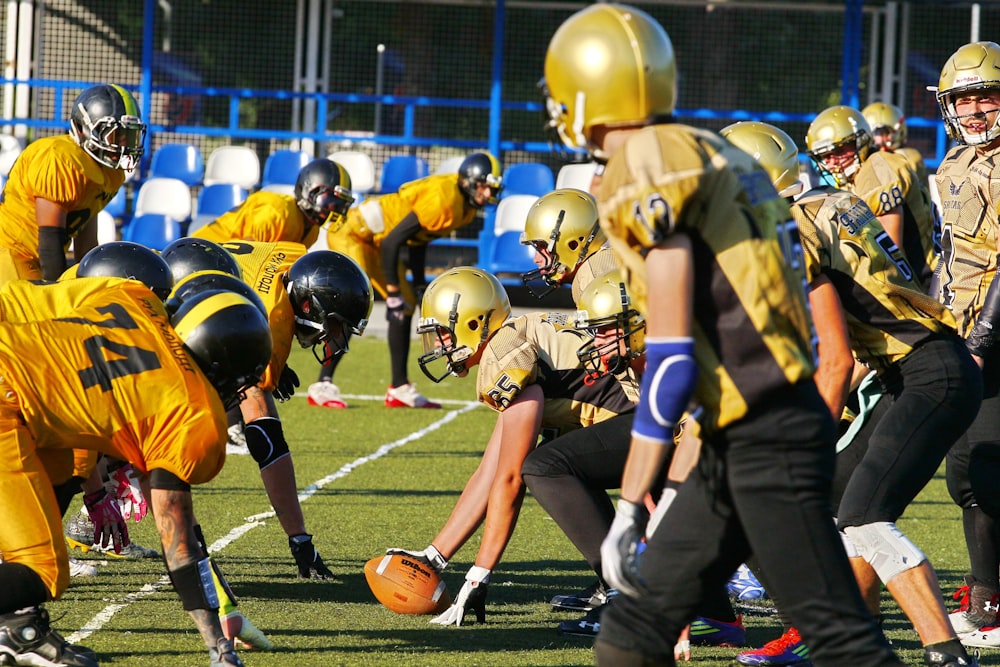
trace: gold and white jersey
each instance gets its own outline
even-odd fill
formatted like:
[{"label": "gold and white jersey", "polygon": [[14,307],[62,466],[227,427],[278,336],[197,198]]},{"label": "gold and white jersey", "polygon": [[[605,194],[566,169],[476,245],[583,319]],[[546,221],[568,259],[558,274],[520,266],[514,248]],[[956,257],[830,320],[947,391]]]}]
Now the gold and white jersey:
[{"label": "gold and white jersey", "polygon": [[937,223],[926,180],[922,184],[907,158],[901,154],[879,151],[871,154],[861,167],[848,189],[864,200],[876,216],[882,216],[900,205],[903,219],[903,249],[907,260],[913,268],[919,284],[924,290],[930,283],[930,279],[936,263],[936,252],[934,239]]},{"label": "gold and white jersey", "polygon": [[572,297],[574,304],[578,304],[579,298],[583,291],[593,280],[618,267],[618,262],[610,246],[605,246],[585,259],[576,271],[571,286]]},{"label": "gold and white jersey", "polygon": [[609,160],[598,193],[601,224],[629,282],[630,293],[638,309],[645,315],[657,296],[647,294],[645,254],[675,233],[686,234],[692,243],[695,276],[693,333],[699,376],[693,400],[705,410],[699,423],[708,435],[740,419],[776,390],[811,378],[814,370],[811,321],[805,299],[805,280],[797,231],[786,202],[778,196],[767,173],[753,158],[714,133],[678,124],[650,126],[633,134]]},{"label": "gold and white jersey", "polygon": [[939,270],[939,298],[953,313],[958,323],[960,336],[967,337],[979,316],[988,289],[995,278],[998,263],[998,248],[1000,193],[1000,148],[981,155],[973,147],[964,145],[951,148],[938,168],[935,178],[941,201],[942,217],[942,255]]},{"label": "gold and white jersey", "polygon": [[859,360],[878,372],[904,357],[918,345],[936,334],[955,332],[954,318],[934,297],[926,295],[914,279],[914,272],[901,249],[897,247],[869,207],[856,195],[830,187],[820,187],[804,194],[794,202],[791,209],[799,229],[810,283],[821,275],[827,276],[836,289],[845,313],[852,349]]},{"label": "gold and white jersey", "polygon": [[526,386],[540,384],[545,397],[542,426],[545,437],[551,437],[625,413],[633,411],[638,400],[639,386],[637,379],[629,373],[619,376],[605,375],[595,379],[589,377],[577,356],[578,348],[591,339],[586,332],[576,330],[565,315],[553,313],[530,313],[507,321],[490,339],[482,355],[477,374],[477,396],[481,402],[499,412],[507,408]]}]

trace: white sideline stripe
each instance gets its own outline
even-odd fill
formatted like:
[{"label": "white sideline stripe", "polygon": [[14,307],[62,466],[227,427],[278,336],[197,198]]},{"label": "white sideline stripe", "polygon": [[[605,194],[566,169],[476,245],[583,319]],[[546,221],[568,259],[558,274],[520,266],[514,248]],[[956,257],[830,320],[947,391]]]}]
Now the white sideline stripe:
[{"label": "white sideline stripe", "polygon": [[[457,401],[448,402],[463,404],[460,409],[447,412],[441,419],[396,441],[382,445],[371,454],[344,465],[337,471],[306,487],[298,497],[303,502],[327,485],[346,476],[360,466],[383,457],[393,450],[408,443],[419,439],[449,423],[461,415],[479,407],[479,402]],[[165,575],[154,583],[143,585],[139,591],[127,594],[121,602],[110,604],[99,612],[80,629],[65,638],[68,643],[78,643],[100,630],[120,611],[133,603],[138,602],[171,585],[169,576]],[[253,529],[264,524],[263,520],[275,516],[274,510],[245,518],[244,524],[235,527],[226,535],[212,543],[207,549],[211,554],[222,550]],[[371,397],[376,400],[383,397]],[[352,398],[364,399],[357,396]]]}]

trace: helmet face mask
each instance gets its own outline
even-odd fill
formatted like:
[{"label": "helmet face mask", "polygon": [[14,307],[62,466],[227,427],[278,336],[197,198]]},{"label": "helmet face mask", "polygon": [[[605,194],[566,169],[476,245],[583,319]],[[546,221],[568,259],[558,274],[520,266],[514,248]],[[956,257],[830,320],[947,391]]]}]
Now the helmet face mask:
[{"label": "helmet face mask", "polygon": [[373,305],[373,293],[370,280],[357,263],[342,253],[327,250],[310,252],[297,260],[282,278],[294,312],[296,339],[303,348],[311,348],[315,358],[322,363],[348,352],[350,335],[363,335],[367,326]]},{"label": "helmet face mask", "polygon": [[541,298],[557,289],[575,275],[576,269],[607,240],[600,227],[596,201],[590,194],[580,190],[565,188],[542,195],[530,208],[520,240],[521,244],[532,246],[545,260],[544,264],[535,269],[522,274],[522,283],[534,297]]},{"label": "helmet face mask", "polygon": [[[980,110],[979,104],[969,105],[968,109],[963,108],[963,113],[959,112],[957,102],[964,97],[993,96],[1000,90],[1000,47],[997,43],[984,41],[967,44],[958,49],[948,60],[942,69],[937,90],[937,99],[949,134],[952,138],[972,146],[991,144],[1000,137],[1000,114],[990,110]],[[968,127],[970,119],[982,121],[983,127]],[[993,113],[992,123],[988,116]]]},{"label": "helmet face mask", "polygon": [[489,273],[473,267],[457,267],[442,274],[430,283],[423,298],[417,332],[422,338],[424,354],[417,359],[423,373],[433,382],[438,383],[449,375],[464,376],[468,370],[468,360],[479,351],[510,314],[510,303],[505,290],[496,277]]},{"label": "helmet face mask", "polygon": [[859,111],[846,106],[834,106],[823,111],[812,121],[806,136],[808,154],[820,172],[832,177],[838,187],[844,187],[851,183],[864,162],[872,152],[873,148],[870,128],[867,121]]},{"label": "helmet face mask", "polygon": [[[494,156],[486,152],[477,152],[467,156],[460,165],[458,171],[458,181],[459,187],[469,204],[477,208],[490,204],[496,204],[502,187],[502,175],[499,163]],[[482,194],[488,187],[489,195]]]},{"label": "helmet face mask", "polygon": [[330,224],[336,228],[342,224],[355,199],[351,191],[352,184],[349,175],[340,164],[325,158],[320,158],[310,162],[299,171],[294,188],[294,196],[298,207],[305,217],[313,224],[319,226]]},{"label": "helmet face mask", "polygon": [[98,85],[84,90],[74,102],[70,117],[71,134],[75,140],[91,157],[104,166],[125,171],[134,171],[143,153],[147,127],[141,120],[137,103],[129,92],[117,85]]},{"label": "helmet face mask", "polygon": [[602,160],[607,158],[594,142],[593,130],[596,126],[619,127],[647,124],[657,118],[673,115],[677,96],[677,76],[673,48],[667,33],[657,21],[643,11],[632,6],[598,3],[579,11],[563,22],[550,41],[545,57],[543,91],[548,119],[547,127],[571,151],[587,150],[595,159]]},{"label": "helmet face mask", "polygon": [[574,328],[589,331],[595,338],[579,348],[577,355],[590,377],[596,378],[608,374],[620,374],[626,370],[633,360],[645,353],[645,320],[632,305],[630,296],[620,270],[615,269],[595,279],[584,290],[580,297],[579,307],[574,316]]}]

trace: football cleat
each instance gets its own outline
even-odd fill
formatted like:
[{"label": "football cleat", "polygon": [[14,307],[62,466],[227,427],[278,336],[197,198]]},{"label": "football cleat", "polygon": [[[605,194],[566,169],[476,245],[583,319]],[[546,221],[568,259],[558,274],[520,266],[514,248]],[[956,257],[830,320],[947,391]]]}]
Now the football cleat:
[{"label": "football cleat", "polygon": [[692,645],[734,647],[745,646],[746,633],[742,621],[742,617],[738,615],[735,622],[729,622],[701,617],[695,617],[690,626],[690,640]]},{"label": "football cleat", "polygon": [[600,617],[605,605],[601,605],[593,608],[589,611],[582,618],[571,620],[561,622],[557,627],[557,633],[562,636],[571,636],[592,639],[596,638],[600,628]]},{"label": "football cleat", "polygon": [[94,526],[90,519],[89,515],[82,510],[80,510],[71,518],[66,527],[64,532],[64,536],[68,545],[85,553],[89,552],[93,548],[94,540]]},{"label": "football cleat", "polygon": [[753,666],[786,666],[805,667],[812,664],[809,658],[809,651],[795,628],[791,628],[780,637],[767,643],[762,648],[741,652],[735,659],[738,664]]},{"label": "football cleat", "polygon": [[959,635],[959,639],[962,644],[967,647],[980,648],[1000,648],[1000,627],[996,627],[986,626],[975,631]]},{"label": "football cleat", "polygon": [[87,648],[70,644],[58,633],[50,628],[48,612],[42,607],[38,606],[6,614],[0,614],[0,664],[31,665],[50,667],[97,667],[99,663],[94,652]]},{"label": "football cleat", "polygon": [[238,655],[231,641],[225,638],[219,639],[216,648],[209,648],[210,663],[210,667],[245,667]]},{"label": "football cleat", "polygon": [[727,584],[727,591],[730,597],[736,600],[743,601],[750,601],[768,599],[767,593],[763,586],[746,564],[741,564],[737,570],[730,579]]},{"label": "football cleat", "polygon": [[978,583],[971,575],[966,575],[965,584],[952,595],[953,599],[959,602],[959,609],[949,614],[949,619],[956,633],[960,636],[978,631],[984,627],[993,627],[998,625],[998,618],[997,613],[1000,608],[1000,592]]},{"label": "football cleat", "polygon": [[600,581],[595,581],[591,586],[573,593],[554,596],[550,602],[553,611],[587,612],[604,604],[610,596],[609,591]]},{"label": "football cleat", "polygon": [[226,450],[227,455],[249,455],[249,450],[246,441],[244,430],[244,425],[241,419],[240,423],[233,424],[228,427],[228,436]]},{"label": "football cleat", "polygon": [[415,383],[408,383],[397,387],[390,386],[387,390],[385,398],[385,403],[386,407],[395,408],[410,408],[441,409],[441,404],[429,400],[417,391]]},{"label": "football cleat", "polygon": [[348,406],[341,396],[339,388],[334,384],[328,381],[322,381],[311,384],[308,388],[307,393],[307,401],[309,405],[337,409],[346,409]]},{"label": "football cleat", "polygon": [[133,560],[152,559],[160,559],[160,553],[154,549],[145,547],[132,542],[128,546],[122,547],[120,552],[115,552],[113,544],[103,548],[95,544],[92,549],[112,558]]}]

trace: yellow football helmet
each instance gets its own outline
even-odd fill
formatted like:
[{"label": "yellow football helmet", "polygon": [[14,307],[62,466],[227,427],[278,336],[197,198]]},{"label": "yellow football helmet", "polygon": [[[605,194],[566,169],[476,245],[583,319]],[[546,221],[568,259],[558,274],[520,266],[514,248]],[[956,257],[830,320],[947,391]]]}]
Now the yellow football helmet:
[{"label": "yellow football helmet", "polygon": [[762,165],[769,175],[780,196],[785,197],[795,197],[803,191],[803,183],[799,178],[798,150],[796,144],[786,132],[772,125],[762,122],[746,121],[732,124],[721,130],[720,134],[736,146],[753,157]]},{"label": "yellow football helmet", "polygon": [[[808,129],[806,140],[809,155],[820,171],[831,176],[839,187],[844,187],[850,183],[873,149],[870,126],[860,111],[847,106],[833,106],[818,114]],[[854,147],[854,156],[850,163],[836,163],[835,154],[849,147]]]},{"label": "yellow football helmet", "polygon": [[[421,370],[434,382],[439,382],[450,374],[458,376],[464,375],[467,370],[465,362],[480,349],[509,316],[511,309],[507,293],[497,278],[489,272],[468,266],[453,268],[443,273],[429,284],[423,296],[417,332],[422,336],[424,353],[418,360]],[[439,366],[442,361],[446,364],[442,371]]]},{"label": "yellow football helmet", "polygon": [[671,115],[676,105],[677,77],[673,47],[667,33],[659,23],[645,12],[631,6],[599,3],[572,14],[557,30],[550,41],[546,55],[542,86],[549,118],[548,126],[570,150],[587,149],[598,160],[607,157],[590,142],[594,126],[624,126],[644,123],[655,117]]},{"label": "yellow football helmet", "polygon": [[868,122],[872,132],[874,142],[877,148],[893,151],[904,146],[907,138],[906,119],[901,109],[894,105],[883,102],[875,102],[862,109],[862,114]]},{"label": "yellow football helmet", "polygon": [[982,41],[964,45],[949,58],[942,69],[937,90],[937,99],[950,136],[955,139],[974,146],[990,143],[1000,136],[1000,113],[991,127],[982,133],[969,133],[960,124],[960,118],[955,109],[955,98],[971,91],[1000,88],[1000,45],[994,42]]},{"label": "yellow football helmet", "polygon": [[549,192],[538,199],[530,208],[525,221],[525,228],[520,237],[521,244],[544,249],[548,251],[548,262],[543,266],[522,274],[522,282],[534,297],[541,298],[561,286],[575,271],[578,266],[605,243],[606,237],[599,225],[597,204],[593,196],[586,192],[569,187]]},{"label": "yellow football helmet", "polygon": [[612,326],[617,327],[613,338],[602,337],[601,341],[593,340],[581,346],[577,354],[585,368],[593,375],[599,376],[608,373],[617,374],[625,371],[631,361],[645,352],[645,320],[633,306],[623,275],[619,269],[613,269],[594,280],[582,291],[574,318],[574,328],[588,330],[596,336],[601,328]]}]

